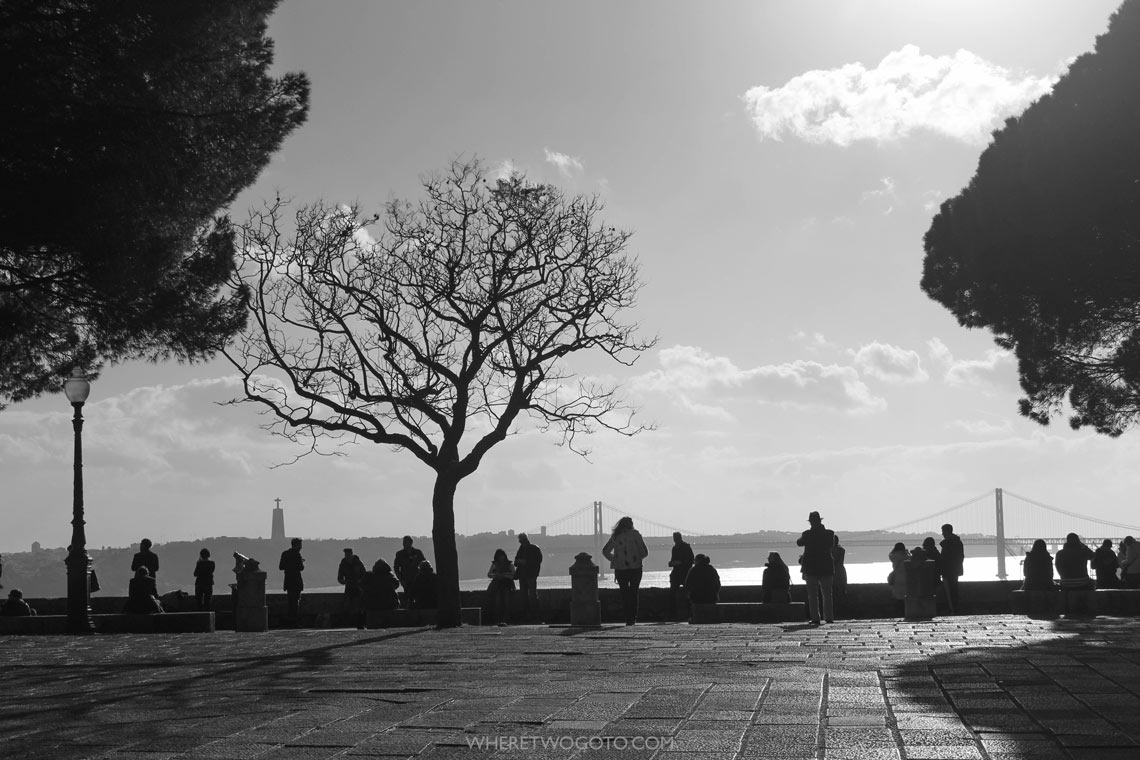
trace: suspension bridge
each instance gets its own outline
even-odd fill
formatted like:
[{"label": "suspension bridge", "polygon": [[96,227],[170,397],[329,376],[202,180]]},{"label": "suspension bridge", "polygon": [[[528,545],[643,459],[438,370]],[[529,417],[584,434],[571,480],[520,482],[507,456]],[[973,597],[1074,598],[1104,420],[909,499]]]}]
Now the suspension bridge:
[{"label": "suspension bridge", "polygon": [[[972,498],[902,523],[865,531],[843,533],[844,546],[892,546],[900,535],[940,535],[941,524],[950,523],[966,545],[993,545],[998,562],[998,578],[1006,579],[1006,557],[1022,557],[1036,539],[1043,539],[1052,551],[1062,545],[1068,532],[1078,533],[1086,545],[1095,548],[1107,537],[1115,543],[1125,534],[1140,535],[1140,527],[1111,521],[1051,505],[997,487]],[[541,527],[535,534],[593,536],[595,556],[599,556],[613,524],[622,516],[632,517],[650,549],[664,549],[672,545],[672,533],[680,531],[685,537],[706,535],[700,532],[663,524],[601,501],[595,501]],[[701,540],[701,548],[729,547],[754,549],[782,548],[787,539],[748,537],[738,541],[719,535],[714,540]]]}]

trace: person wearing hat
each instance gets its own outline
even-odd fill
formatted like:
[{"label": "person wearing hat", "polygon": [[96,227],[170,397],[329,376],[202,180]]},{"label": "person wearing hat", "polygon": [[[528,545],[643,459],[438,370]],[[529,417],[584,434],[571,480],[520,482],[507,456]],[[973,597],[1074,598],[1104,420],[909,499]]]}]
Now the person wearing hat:
[{"label": "person wearing hat", "polygon": [[790,570],[778,552],[769,552],[768,560],[765,564],[762,579],[762,603],[790,603]]},{"label": "person wearing hat", "polygon": [[822,594],[823,620],[829,623],[834,622],[833,584],[834,564],[831,551],[834,544],[834,533],[823,526],[821,517],[818,511],[811,511],[808,518],[810,526],[797,541],[797,545],[804,548],[801,571],[807,587],[808,607],[811,626],[821,625],[820,597]]}]

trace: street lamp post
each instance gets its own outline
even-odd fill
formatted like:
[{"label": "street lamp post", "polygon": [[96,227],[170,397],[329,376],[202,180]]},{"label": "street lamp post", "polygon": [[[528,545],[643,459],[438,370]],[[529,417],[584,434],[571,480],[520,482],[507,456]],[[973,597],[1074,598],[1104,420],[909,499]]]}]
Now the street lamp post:
[{"label": "street lamp post", "polygon": [[94,634],[94,625],[91,617],[89,579],[92,561],[86,550],[82,471],[82,445],[81,434],[83,423],[82,408],[90,392],[90,383],[80,368],[76,367],[64,384],[64,392],[74,409],[73,425],[74,433],[74,475],[72,537],[66,561],[67,571],[67,632],[73,634]]}]

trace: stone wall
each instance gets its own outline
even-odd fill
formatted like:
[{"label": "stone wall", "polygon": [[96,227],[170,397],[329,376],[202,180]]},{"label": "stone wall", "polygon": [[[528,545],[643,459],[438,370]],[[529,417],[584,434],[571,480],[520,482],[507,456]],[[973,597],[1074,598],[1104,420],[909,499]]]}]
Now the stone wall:
[{"label": "stone wall", "polygon": [[[851,584],[845,602],[837,606],[836,618],[886,618],[902,616],[901,603],[892,598],[890,587],[885,584]],[[964,614],[1011,614],[1010,593],[1020,587],[1020,581],[990,581],[986,582],[965,582],[960,585],[960,612]],[[342,593],[304,594],[302,600],[302,625],[323,627],[348,625]],[[569,624],[570,593],[568,589],[538,589],[542,612],[541,621],[550,624]],[[642,588],[639,597],[639,620],[644,622],[667,621],[670,589]],[[603,587],[599,591],[603,623],[623,622],[619,590],[611,587]],[[721,589],[721,602],[759,602],[761,598],[760,586],[728,586]],[[227,593],[214,596],[212,609],[216,614],[217,630],[233,629],[231,596]],[[92,613],[105,614],[122,612],[126,597],[107,597],[96,594],[92,599]],[[282,593],[268,593],[269,627],[277,627],[283,619],[286,607],[286,596]],[[40,614],[66,614],[66,599],[29,599]],[[486,591],[461,592],[462,607],[482,607],[484,621],[489,619]],[[791,586],[792,602],[806,602],[806,588],[802,584]],[[194,611],[194,601],[191,596],[184,602],[183,611]],[[947,614],[944,601],[939,597],[939,614]]]}]

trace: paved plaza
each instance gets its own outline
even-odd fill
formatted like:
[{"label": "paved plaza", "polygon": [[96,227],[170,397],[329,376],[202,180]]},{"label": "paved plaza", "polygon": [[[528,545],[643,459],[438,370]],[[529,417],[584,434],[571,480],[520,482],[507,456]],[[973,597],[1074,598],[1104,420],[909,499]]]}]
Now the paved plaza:
[{"label": "paved plaza", "polygon": [[1010,616],[975,616],[911,623],[894,620],[840,622],[814,629],[801,625],[720,625],[654,624],[587,629],[529,626],[500,628],[274,631],[267,633],[0,638],[0,758],[166,760],[176,758],[555,758],[774,759],[913,760],[1094,758],[1099,760],[1140,759],[1140,620],[1040,621]]}]

